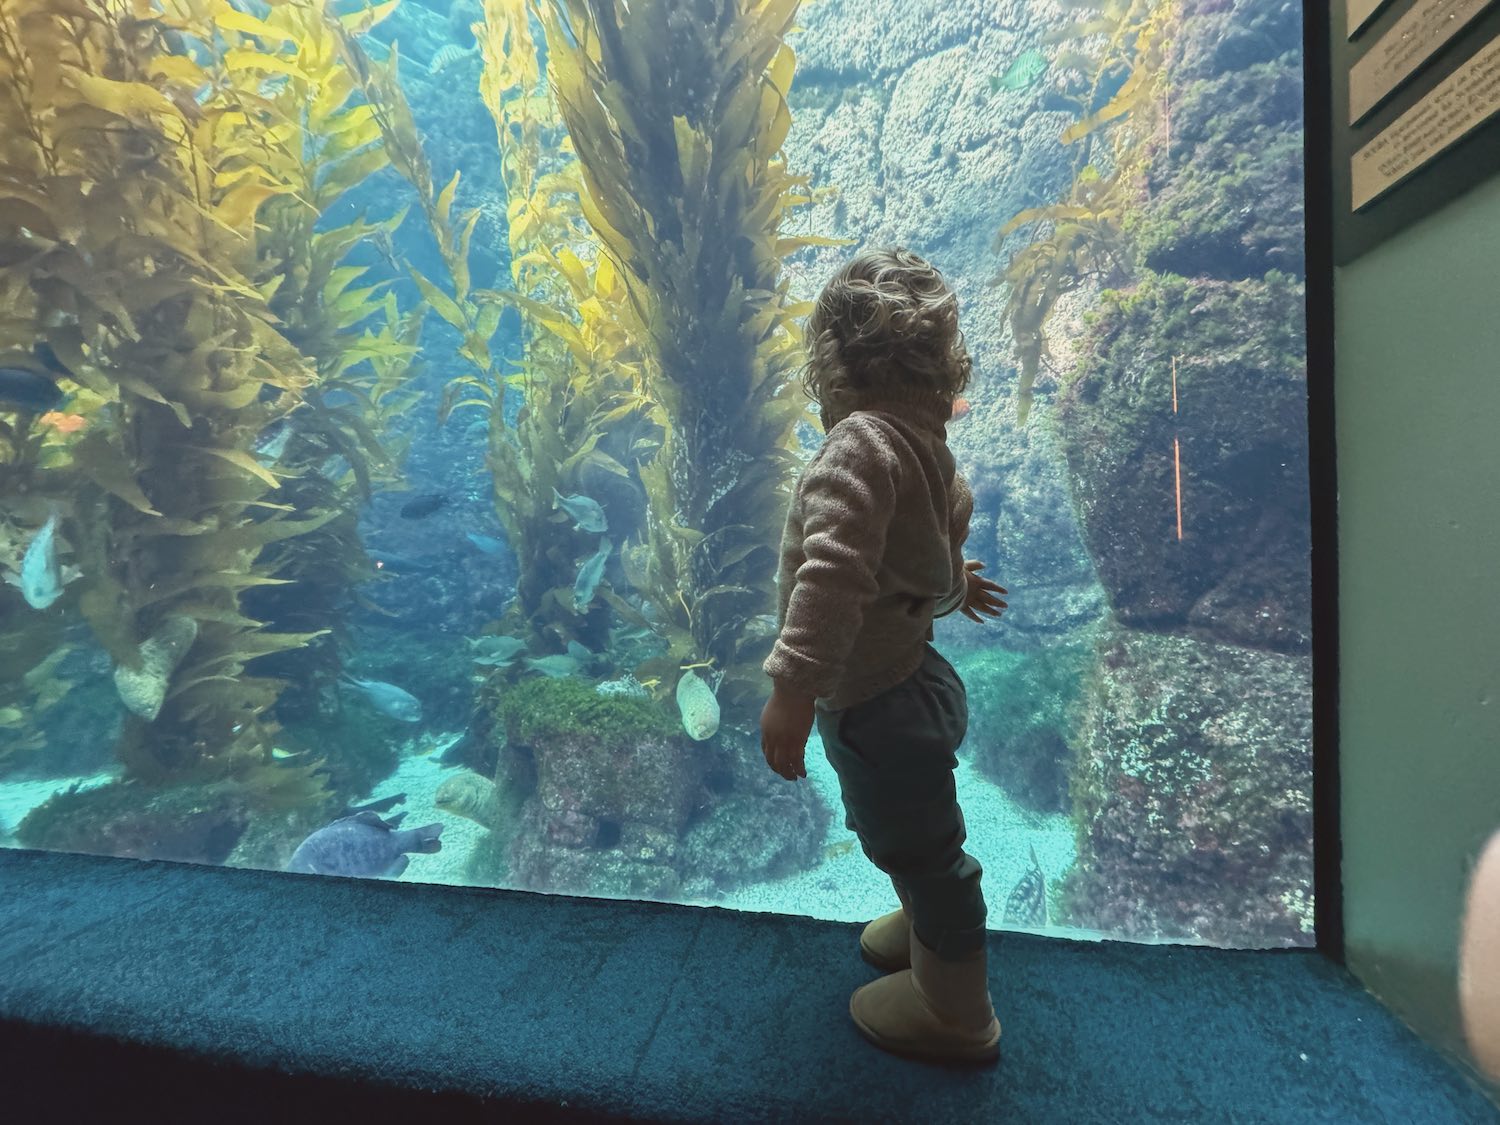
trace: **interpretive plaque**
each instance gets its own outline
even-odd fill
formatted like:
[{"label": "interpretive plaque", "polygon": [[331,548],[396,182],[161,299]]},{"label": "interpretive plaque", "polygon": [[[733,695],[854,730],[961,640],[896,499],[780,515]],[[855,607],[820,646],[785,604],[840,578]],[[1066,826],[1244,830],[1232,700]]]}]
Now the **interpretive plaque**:
[{"label": "interpretive plaque", "polygon": [[1386,0],[1346,0],[1346,29],[1347,37],[1352,39],[1383,5]]},{"label": "interpretive plaque", "polygon": [[1349,125],[1357,123],[1391,92],[1404,82],[1488,6],[1494,0],[1419,0],[1373,43],[1368,51],[1349,71]]},{"label": "interpretive plaque", "polygon": [[1465,136],[1500,110],[1500,37],[1495,38],[1368,143],[1355,152],[1350,162],[1352,210],[1359,210]]}]

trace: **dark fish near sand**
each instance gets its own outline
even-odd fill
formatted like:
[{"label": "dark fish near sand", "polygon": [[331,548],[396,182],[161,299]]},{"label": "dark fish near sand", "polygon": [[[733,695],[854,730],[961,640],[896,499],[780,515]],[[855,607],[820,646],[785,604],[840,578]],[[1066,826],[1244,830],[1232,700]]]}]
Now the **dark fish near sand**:
[{"label": "dark fish near sand", "polygon": [[290,872],[361,877],[397,877],[405,871],[409,863],[407,853],[435,853],[441,850],[440,835],[444,826],[440,822],[408,830],[398,830],[374,812],[364,811],[335,821],[313,832],[298,846],[286,868]]},{"label": "dark fish near sand", "polygon": [[1029,847],[1031,865],[1014,887],[1007,898],[1001,923],[1030,928],[1045,927],[1048,923],[1048,913],[1045,875],[1035,854],[1034,847]]},{"label": "dark fish near sand", "polygon": [[416,498],[408,502],[399,511],[401,518],[412,520],[424,519],[446,506],[448,502],[448,496],[441,494],[427,494]]},{"label": "dark fish near sand", "polygon": [[34,413],[43,413],[52,409],[63,398],[63,392],[52,379],[38,372],[22,367],[5,366],[0,368],[0,408],[19,409]]}]

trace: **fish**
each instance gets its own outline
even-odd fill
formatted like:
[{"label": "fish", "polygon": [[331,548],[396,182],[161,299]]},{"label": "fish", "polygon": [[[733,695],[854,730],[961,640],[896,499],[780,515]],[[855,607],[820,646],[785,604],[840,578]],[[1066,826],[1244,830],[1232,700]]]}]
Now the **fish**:
[{"label": "fish", "polygon": [[852,854],[856,840],[846,840],[825,846],[822,857],[826,860],[842,858]]},{"label": "fish", "polygon": [[376,565],[376,569],[419,572],[430,572],[437,568],[438,563],[413,559],[394,553],[371,549],[367,549],[366,554]]},{"label": "fish", "polygon": [[88,420],[82,415],[50,411],[41,415],[36,421],[40,425],[55,429],[58,433],[69,434],[77,432],[85,428]]},{"label": "fish", "polygon": [[1048,912],[1046,878],[1035,853],[1033,845],[1029,848],[1031,865],[1018,881],[1006,900],[1001,922],[1029,928],[1045,927],[1048,923]]},{"label": "fish", "polygon": [[424,519],[447,505],[449,499],[446,495],[438,493],[421,495],[403,505],[399,513],[402,518],[410,520]]},{"label": "fish", "polygon": [[575,529],[591,533],[602,533],[608,530],[606,517],[601,506],[591,498],[580,494],[564,497],[554,488],[554,509],[560,508],[575,520]]},{"label": "fish", "polygon": [[20,409],[32,413],[42,413],[50,411],[63,398],[63,392],[54,380],[45,375],[28,368],[13,366],[0,366],[0,408]]},{"label": "fish", "polygon": [[579,662],[573,657],[563,654],[552,654],[547,656],[536,658],[529,658],[524,662],[530,670],[539,672],[551,678],[561,678],[576,674],[579,668]]},{"label": "fish", "polygon": [[526,647],[525,642],[517,638],[508,636],[483,636],[468,639],[468,645],[478,653],[471,658],[474,663],[489,666],[504,666],[510,664]]},{"label": "fish", "polygon": [[574,586],[574,612],[583,613],[593,601],[598,586],[603,576],[603,572],[612,549],[612,543],[607,539],[602,539],[597,551],[581,565]]},{"label": "fish", "polygon": [[954,399],[950,419],[955,421],[964,417],[970,412],[971,406],[967,398],[959,397]]},{"label": "fish", "polygon": [[603,681],[595,685],[595,694],[602,696],[621,696],[629,698],[639,698],[650,699],[650,694],[646,687],[632,674],[628,672],[616,679]]},{"label": "fish", "polygon": [[578,642],[570,640],[565,654],[553,654],[537,658],[530,658],[525,661],[528,669],[539,672],[551,678],[561,678],[578,674],[581,668],[593,659],[594,654]]},{"label": "fish", "polygon": [[441,851],[442,822],[407,830],[397,830],[395,822],[384,820],[374,811],[361,811],[352,816],[337,819],[310,834],[297,847],[285,869],[290,872],[357,877],[397,877],[405,871],[409,863],[408,853],[432,854]]},{"label": "fish", "polygon": [[439,786],[434,797],[434,804],[440,810],[464,817],[488,829],[497,828],[500,818],[500,804],[495,782],[469,770],[465,770],[446,779]]},{"label": "fish", "polygon": [[262,464],[268,467],[274,465],[282,456],[293,433],[293,428],[288,420],[284,417],[271,422],[253,442],[253,451]]},{"label": "fish", "polygon": [[503,554],[505,550],[505,542],[495,537],[471,532],[466,534],[466,538],[478,549],[487,555],[496,556]]},{"label": "fish", "polygon": [[[340,818],[356,815],[361,812],[372,812],[376,813],[389,812],[392,808],[406,800],[407,794],[403,792],[389,797],[363,803],[356,806],[348,806],[339,814]],[[397,818],[388,818],[387,823],[393,823]]]},{"label": "fish", "polygon": [[712,687],[691,669],[684,672],[678,682],[675,695],[683,726],[688,735],[696,741],[706,740],[716,734],[720,721],[720,708]]},{"label": "fish", "polygon": [[341,682],[362,692],[370,703],[379,711],[389,717],[405,722],[419,722],[422,718],[421,702],[403,689],[387,682],[375,680],[362,680],[345,673],[341,676]]},{"label": "fish", "polygon": [[438,74],[449,66],[472,56],[478,52],[478,47],[463,48],[455,44],[447,44],[437,50],[432,57],[428,65],[429,74]]},{"label": "fish", "polygon": [[1045,55],[1039,50],[1033,48],[1024,52],[1014,60],[1003,76],[990,78],[991,92],[1017,92],[1034,84],[1048,68],[1049,63]]},{"label": "fish", "polygon": [[23,557],[19,574],[12,573],[6,574],[6,580],[20,589],[27,604],[36,609],[47,609],[62,595],[66,585],[79,577],[81,572],[74,568],[60,566],[57,544],[58,514],[54,511],[33,537]]}]

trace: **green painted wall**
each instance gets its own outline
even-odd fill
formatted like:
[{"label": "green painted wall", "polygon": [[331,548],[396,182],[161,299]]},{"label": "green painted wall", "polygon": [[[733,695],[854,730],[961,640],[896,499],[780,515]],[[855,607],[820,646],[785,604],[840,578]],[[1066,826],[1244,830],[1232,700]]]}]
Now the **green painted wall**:
[{"label": "green painted wall", "polygon": [[1335,276],[1336,396],[1339,490],[1341,771],[1348,963],[1365,984],[1431,1042],[1457,1052],[1463,1051],[1457,1004],[1457,947],[1464,886],[1484,839],[1500,827],[1500,181],[1489,181],[1341,270]]}]

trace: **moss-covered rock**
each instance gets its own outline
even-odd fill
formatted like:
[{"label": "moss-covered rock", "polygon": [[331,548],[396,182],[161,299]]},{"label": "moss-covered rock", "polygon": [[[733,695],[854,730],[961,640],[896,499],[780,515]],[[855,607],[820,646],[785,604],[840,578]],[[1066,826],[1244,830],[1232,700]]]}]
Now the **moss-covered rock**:
[{"label": "moss-covered rock", "polygon": [[683,732],[659,703],[635,697],[599,694],[590,683],[581,679],[534,677],[499,692],[495,715],[510,745],[531,747],[576,739],[618,746],[642,739],[668,740]]},{"label": "moss-covered rock", "polygon": [[28,814],[16,829],[17,841],[22,847],[143,859],[169,860],[217,865],[225,862],[251,821],[251,813],[243,794],[224,782],[154,789],[136,781],[119,781],[83,790],[75,786],[53,796]]},{"label": "moss-covered rock", "polygon": [[[1155,632],[1193,632],[1206,638],[1287,652],[1310,648],[1309,529],[1303,290],[1301,283],[1274,272],[1261,281],[1215,282],[1151,275],[1130,290],[1106,293],[1071,383],[1060,393],[1055,411],[1086,543],[1111,606],[1123,624]],[[1183,537],[1178,539],[1175,459],[1180,448]]]},{"label": "moss-covered rock", "polygon": [[1070,779],[1078,837],[1078,861],[1065,881],[1061,900],[1067,923],[1137,939],[1197,940],[1226,945],[1307,945],[1312,941],[1312,863],[1310,655],[1286,655],[1118,629],[1101,636],[1096,675],[1085,699],[1077,765]]},{"label": "moss-covered rock", "polygon": [[1086,639],[1072,639],[1035,652],[1012,652],[997,648],[955,662],[968,692],[969,724],[964,748],[978,770],[1021,806],[1043,813],[1067,812],[1070,806],[1067,777],[1077,721],[1076,712],[1093,651]]},{"label": "moss-covered rock", "polygon": [[1305,273],[1302,114],[1300,72],[1294,65],[1278,61],[1188,84],[1174,106],[1171,154],[1158,161],[1151,175],[1151,199],[1127,217],[1125,232],[1134,239],[1140,261],[1150,269],[1187,276],[1225,279],[1260,278],[1273,269],[1300,276]]}]

